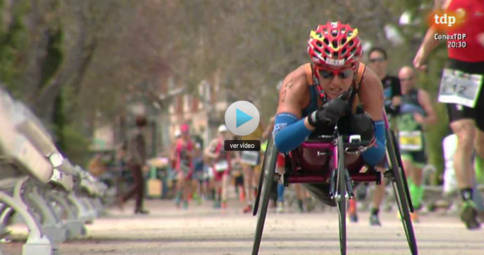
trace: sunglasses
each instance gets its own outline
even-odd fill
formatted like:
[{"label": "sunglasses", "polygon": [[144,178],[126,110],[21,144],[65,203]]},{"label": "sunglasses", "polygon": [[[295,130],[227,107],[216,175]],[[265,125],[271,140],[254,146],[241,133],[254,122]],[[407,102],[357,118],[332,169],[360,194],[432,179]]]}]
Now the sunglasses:
[{"label": "sunglasses", "polygon": [[333,71],[322,69],[321,69],[318,71],[320,76],[324,79],[331,79],[337,76],[341,79],[346,79],[350,77],[353,72],[353,70],[352,69],[348,69],[337,71]]},{"label": "sunglasses", "polygon": [[380,63],[385,61],[387,59],[383,58],[374,58],[369,60],[371,61],[369,62],[374,63]]},{"label": "sunglasses", "polygon": [[410,81],[413,80],[414,77],[410,77],[408,78],[400,78],[399,80],[402,82]]}]

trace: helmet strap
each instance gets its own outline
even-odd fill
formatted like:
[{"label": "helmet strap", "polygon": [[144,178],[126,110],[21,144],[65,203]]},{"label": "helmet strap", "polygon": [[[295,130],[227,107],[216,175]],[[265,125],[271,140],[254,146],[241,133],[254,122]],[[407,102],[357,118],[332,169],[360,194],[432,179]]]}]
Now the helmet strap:
[{"label": "helmet strap", "polygon": [[313,84],[316,86],[318,95],[321,100],[322,100],[323,104],[324,104],[329,101],[326,94],[323,89],[320,83],[319,74],[316,70],[312,64],[313,72],[312,71],[313,75],[312,76],[313,80]]}]

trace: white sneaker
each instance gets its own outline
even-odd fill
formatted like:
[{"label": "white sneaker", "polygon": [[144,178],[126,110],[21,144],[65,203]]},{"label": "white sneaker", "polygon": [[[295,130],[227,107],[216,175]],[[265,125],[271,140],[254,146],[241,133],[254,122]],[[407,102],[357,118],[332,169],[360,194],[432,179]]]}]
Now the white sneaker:
[{"label": "white sneaker", "polygon": [[283,213],[284,211],[284,206],[283,202],[277,202],[277,207],[276,212],[279,213]]}]

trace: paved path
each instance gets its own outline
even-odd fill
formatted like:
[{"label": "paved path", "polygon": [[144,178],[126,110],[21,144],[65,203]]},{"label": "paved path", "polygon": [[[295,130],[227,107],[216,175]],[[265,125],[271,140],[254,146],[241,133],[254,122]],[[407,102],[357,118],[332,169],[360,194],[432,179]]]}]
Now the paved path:
[{"label": "paved path", "polygon": [[[151,211],[150,216],[134,216],[127,209],[124,213],[114,209],[108,211],[108,215],[87,226],[88,235],[59,245],[59,255],[133,254],[147,255],[164,254],[196,254],[245,255],[250,254],[256,222],[256,218],[241,213],[241,205],[234,205],[224,212],[211,209],[209,204],[198,206],[194,205],[188,210],[177,209],[171,201],[147,200],[147,206]],[[260,254],[294,255],[299,254],[339,254],[339,247],[337,214],[333,211],[323,211],[303,214],[295,212],[288,212],[283,214],[269,213]],[[455,217],[434,215],[422,215],[420,223],[415,226],[420,254],[447,254],[451,255],[464,254],[484,254],[484,230],[468,231]],[[410,254],[400,222],[396,218],[396,214],[392,213],[382,213],[383,227],[369,227],[368,222],[368,213],[360,213],[360,222],[348,225],[348,254]],[[20,255],[23,241],[0,244],[4,254]],[[25,228],[13,227],[15,236],[25,238]]]}]

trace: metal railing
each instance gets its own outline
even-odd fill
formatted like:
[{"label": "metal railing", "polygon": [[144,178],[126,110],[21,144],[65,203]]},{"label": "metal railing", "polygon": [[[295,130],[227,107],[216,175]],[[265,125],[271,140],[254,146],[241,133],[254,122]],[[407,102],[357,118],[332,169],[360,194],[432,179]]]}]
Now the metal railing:
[{"label": "metal railing", "polygon": [[38,119],[24,104],[13,99],[7,92],[0,88],[0,230],[0,236],[5,237],[8,233],[8,225],[20,217],[27,226],[29,231],[27,242],[23,245],[22,255],[52,255],[58,248],[58,244],[70,238],[85,234],[85,224],[92,221],[101,214],[104,209],[102,198],[106,196],[108,187],[79,166],[74,165],[58,151],[52,138]]}]

